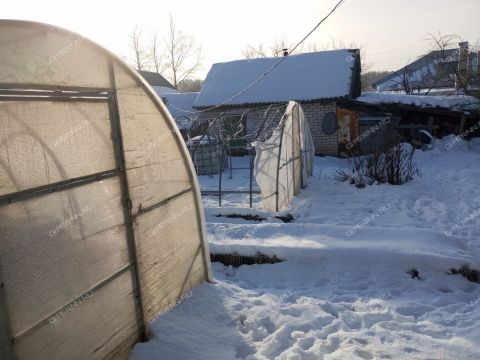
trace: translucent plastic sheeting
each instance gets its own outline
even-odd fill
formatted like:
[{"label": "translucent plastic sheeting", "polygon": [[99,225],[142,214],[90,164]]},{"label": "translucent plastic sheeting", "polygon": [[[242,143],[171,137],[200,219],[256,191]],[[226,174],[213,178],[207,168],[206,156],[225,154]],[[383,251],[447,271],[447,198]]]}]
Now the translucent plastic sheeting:
[{"label": "translucent plastic sheeting", "polygon": [[139,240],[138,252],[139,256],[143,299],[145,304],[145,317],[151,321],[161,311],[170,307],[204,277],[204,265],[205,261],[202,242],[192,240],[191,235],[199,231],[201,224],[197,218],[192,202],[192,194],[186,194],[171,201],[167,205],[141,215],[137,219],[135,226],[136,235]]},{"label": "translucent plastic sheeting", "polygon": [[[204,229],[202,211],[199,207],[199,197],[195,189],[197,178],[185,164],[191,161],[183,143],[178,142],[177,130],[159,116],[157,104],[150,98],[143,95],[143,89],[118,67],[115,67],[116,84],[118,88],[119,111],[124,143],[126,169],[132,203],[132,213],[137,217],[134,226],[139,262],[140,280],[146,320],[151,320],[160,312],[171,307],[187,291],[207,276],[209,255],[202,237]],[[146,209],[152,209],[151,211],[141,212]]]},{"label": "translucent plastic sheeting", "polygon": [[175,129],[169,126],[167,122],[161,121],[156,104],[148,97],[144,96],[144,90],[116,66],[116,81],[119,88],[118,95],[120,119],[122,128],[125,153],[125,160],[130,189],[133,215],[137,213],[140,207],[148,208],[164,200],[175,196],[184,191],[193,191],[192,178],[185,164],[190,158],[185,158],[182,148],[175,137]]},{"label": "translucent plastic sheeting", "polygon": [[108,69],[110,55],[99,48],[95,48],[90,41],[80,36],[61,29],[50,27],[46,25],[20,21],[4,21],[5,26],[2,27],[0,60],[1,67],[0,76],[0,83],[31,84],[36,84],[60,86],[110,87],[110,79]]},{"label": "translucent plastic sheeting", "polygon": [[108,107],[108,103],[79,102],[24,101],[0,102],[0,195],[96,173],[103,171],[114,169],[115,163]]},{"label": "translucent plastic sheeting", "polygon": [[9,310],[12,335],[17,336],[41,320],[47,317],[129,263],[128,251],[118,179],[111,179],[106,181],[91,184],[41,197],[0,207],[0,231],[2,238],[0,245],[0,263],[3,280],[8,291],[6,302]]},{"label": "translucent plastic sheeting", "polygon": [[130,349],[139,338],[137,315],[135,310],[136,300],[133,290],[132,275],[129,270],[123,273],[100,289],[89,293],[82,299],[71,303],[44,325],[25,337],[20,339],[15,345],[16,354],[18,359],[38,360],[67,359],[86,359],[90,360],[113,359],[128,359]]},{"label": "translucent plastic sheeting", "polygon": [[299,193],[301,188],[307,185],[307,177],[313,174],[313,159],[315,151],[313,142],[308,123],[305,118],[302,108],[298,103],[290,101],[278,126],[273,132],[272,136],[264,142],[256,143],[256,156],[254,168],[257,183],[260,188],[263,201],[263,209],[269,211],[279,211],[287,208],[293,197]]}]

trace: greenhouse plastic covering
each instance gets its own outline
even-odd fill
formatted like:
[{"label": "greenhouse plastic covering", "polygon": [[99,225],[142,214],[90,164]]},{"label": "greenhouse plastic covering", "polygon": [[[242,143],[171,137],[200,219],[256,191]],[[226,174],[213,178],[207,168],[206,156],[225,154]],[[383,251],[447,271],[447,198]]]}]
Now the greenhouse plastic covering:
[{"label": "greenhouse plastic covering", "polygon": [[307,177],[313,175],[313,162],[315,151],[310,129],[300,104],[290,101],[278,126],[273,132],[271,137],[264,142],[256,142],[255,174],[257,183],[259,185],[263,202],[263,209],[269,211],[280,211],[286,209],[295,195],[299,193],[302,187],[307,186]]},{"label": "greenhouse plastic covering", "polygon": [[148,323],[173,306],[199,282],[211,279],[209,255],[198,184],[188,152],[172,118],[156,94],[135,71],[118,58],[91,41],[62,29],[43,24],[2,20],[0,24],[0,284],[0,359],[36,360],[73,359],[127,359],[134,342],[148,338]]}]

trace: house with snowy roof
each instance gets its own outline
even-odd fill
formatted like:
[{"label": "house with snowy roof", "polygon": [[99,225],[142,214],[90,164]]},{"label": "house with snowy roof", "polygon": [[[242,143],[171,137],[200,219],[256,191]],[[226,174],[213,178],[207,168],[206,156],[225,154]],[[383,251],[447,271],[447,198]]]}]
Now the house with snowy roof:
[{"label": "house with snowy roof", "polygon": [[461,90],[468,94],[474,95],[478,95],[478,88],[480,85],[480,52],[471,50],[468,42],[460,42],[458,48],[445,49],[432,51],[413,62],[403,67],[372,84],[375,89],[380,92],[391,91],[409,93],[440,93],[447,94],[454,91]]},{"label": "house with snowy roof", "polygon": [[177,92],[173,84],[172,84],[165,78],[161,74],[154,72],[142,70],[138,70],[139,73],[147,82],[150,85],[159,93],[168,93]]},{"label": "house with snowy roof", "polygon": [[[355,127],[354,120],[341,112],[337,105],[339,100],[354,99],[361,94],[360,71],[360,55],[358,49],[315,52],[288,56],[284,58],[265,58],[247,59],[214,64],[208,73],[202,88],[194,103],[194,108],[201,111],[200,120],[221,115],[231,132],[243,131],[246,135],[255,133],[261,125],[262,112],[256,110],[263,109],[271,105],[284,104],[291,100],[299,102],[303,109],[310,127],[317,155],[339,155],[346,136],[350,137],[350,129]],[[281,112],[279,112],[277,121],[281,119]],[[276,65],[282,59],[280,64]]]}]

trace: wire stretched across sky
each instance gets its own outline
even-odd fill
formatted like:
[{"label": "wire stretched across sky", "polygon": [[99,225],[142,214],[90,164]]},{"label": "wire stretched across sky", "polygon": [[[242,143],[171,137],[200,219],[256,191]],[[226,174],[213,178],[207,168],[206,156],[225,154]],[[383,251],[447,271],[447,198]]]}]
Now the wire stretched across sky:
[{"label": "wire stretched across sky", "polygon": [[339,0],[329,13],[318,22],[313,29],[308,32],[285,56],[283,56],[254,81],[243,89],[226,100],[219,104],[209,108],[200,110],[194,112],[177,108],[178,110],[182,110],[183,112],[188,113],[196,114],[210,111],[221,107],[227,104],[245,93],[256,84],[261,81],[286,60],[286,58],[296,50],[313,33],[321,26],[321,24],[327,20],[346,0]]}]

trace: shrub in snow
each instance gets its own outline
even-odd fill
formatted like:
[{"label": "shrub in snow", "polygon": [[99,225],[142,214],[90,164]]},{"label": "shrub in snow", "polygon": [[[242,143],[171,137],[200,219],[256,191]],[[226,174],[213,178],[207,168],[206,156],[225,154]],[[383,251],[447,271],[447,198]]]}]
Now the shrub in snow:
[{"label": "shrub in snow", "polygon": [[415,176],[420,174],[415,161],[414,154],[415,150],[412,145],[405,143],[397,143],[392,144],[381,151],[378,151],[372,154],[366,155],[356,156],[349,159],[348,169],[337,170],[335,174],[335,179],[339,181],[347,181],[359,188],[363,188],[376,182],[381,183],[389,183],[393,185],[400,185],[412,180]]},{"label": "shrub in snow", "polygon": [[456,269],[452,268],[451,270],[451,274],[459,274],[461,275],[471,282],[480,283],[480,271],[475,269],[470,268],[469,264],[465,264],[460,267],[460,269]]},{"label": "shrub in snow", "polygon": [[404,143],[400,143],[389,148],[385,153],[384,166],[385,168],[384,173],[386,177],[386,182],[395,185],[401,185],[413,179],[415,175],[420,174],[414,159],[414,149],[411,144]]},{"label": "shrub in snow", "polygon": [[417,278],[418,279],[420,280],[419,271],[417,269],[413,268],[408,271],[407,270],[407,274],[409,274],[412,278],[413,279]]},{"label": "shrub in snow", "polygon": [[270,256],[258,252],[253,256],[247,256],[241,255],[236,252],[231,253],[221,254],[210,254],[211,262],[220,262],[227,266],[239,267],[242,265],[267,264],[273,264],[284,261],[284,260],[277,257],[276,255]]}]

